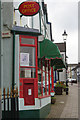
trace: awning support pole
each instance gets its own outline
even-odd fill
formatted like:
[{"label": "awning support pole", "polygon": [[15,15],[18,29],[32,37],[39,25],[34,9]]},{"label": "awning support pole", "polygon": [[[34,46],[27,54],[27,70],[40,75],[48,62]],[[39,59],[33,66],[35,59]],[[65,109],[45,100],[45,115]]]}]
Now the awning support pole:
[{"label": "awning support pole", "polygon": [[52,83],[52,87],[51,92],[54,92],[54,77],[53,72],[54,74],[53,69],[53,67],[51,67],[51,73]]},{"label": "awning support pole", "polygon": [[46,73],[47,61],[45,59],[45,95],[47,95],[47,74]]},{"label": "awning support pole", "polygon": [[43,97],[43,69],[42,58],[41,61],[41,94]]},{"label": "awning support pole", "polygon": [[48,62],[48,77],[49,87],[48,85],[49,89],[49,96],[50,94],[50,59]]}]

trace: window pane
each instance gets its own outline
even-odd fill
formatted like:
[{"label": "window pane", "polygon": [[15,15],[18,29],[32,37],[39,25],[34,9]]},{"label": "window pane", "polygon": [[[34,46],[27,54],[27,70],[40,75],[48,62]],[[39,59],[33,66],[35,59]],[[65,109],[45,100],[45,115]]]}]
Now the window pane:
[{"label": "window pane", "polygon": [[21,38],[21,43],[24,44],[33,44],[34,45],[35,44],[35,40],[34,39],[26,38]]},{"label": "window pane", "polygon": [[38,70],[38,95],[41,96],[41,70]]},{"label": "window pane", "polygon": [[20,66],[35,66],[35,47],[25,47],[21,46],[20,49]]},{"label": "window pane", "polygon": [[47,83],[47,96],[49,93],[49,85],[48,74],[48,61],[47,63],[46,71]]},{"label": "window pane", "polygon": [[36,76],[35,72],[35,68],[20,68],[20,78],[35,78]]},{"label": "window pane", "polygon": [[45,95],[45,70],[44,72],[45,68],[43,65],[43,95]]}]

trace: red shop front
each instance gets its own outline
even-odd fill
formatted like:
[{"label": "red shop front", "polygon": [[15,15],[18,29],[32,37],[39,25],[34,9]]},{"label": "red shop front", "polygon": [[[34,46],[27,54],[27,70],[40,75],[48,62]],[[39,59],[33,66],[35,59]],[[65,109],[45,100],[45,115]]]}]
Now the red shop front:
[{"label": "red shop front", "polygon": [[[13,37],[13,56],[13,76],[15,76],[12,82],[13,86],[15,85],[18,86],[19,94],[19,117],[22,118],[43,118],[48,114],[50,110],[51,103],[50,90],[47,94],[47,89],[46,84],[45,85],[45,91],[46,89],[45,95],[44,95],[40,97],[39,94],[39,89],[38,82],[39,84],[38,69],[38,53],[39,55],[38,46],[38,36],[41,35],[38,30],[34,29],[26,28],[18,26],[14,26],[12,29]],[[47,79],[47,77],[45,77],[45,83],[46,83]],[[40,85],[41,87],[42,90],[42,85]],[[41,111],[45,110],[44,111],[44,112]],[[45,69],[46,71],[46,66]],[[46,72],[45,73],[47,76]],[[47,109],[47,113],[46,111]],[[41,79],[42,81],[42,78]]]},{"label": "red shop front", "polygon": [[19,75],[20,79],[20,98],[24,98],[24,103],[25,107],[27,105],[35,105],[35,98],[38,98],[38,84],[37,86],[38,80],[38,76],[37,71],[38,67],[37,62],[38,57],[37,54],[37,37],[31,36],[21,35],[19,36],[20,42],[20,66],[19,65],[20,73],[20,77]]}]

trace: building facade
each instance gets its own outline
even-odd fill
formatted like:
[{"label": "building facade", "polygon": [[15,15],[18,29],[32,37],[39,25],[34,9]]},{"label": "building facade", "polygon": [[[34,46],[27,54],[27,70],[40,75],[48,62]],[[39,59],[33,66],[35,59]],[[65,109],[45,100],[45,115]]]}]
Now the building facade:
[{"label": "building facade", "polygon": [[[44,85],[45,87],[46,86],[46,91],[44,86],[42,89],[44,94],[39,94],[39,84],[38,79],[40,70],[38,70],[38,66],[39,48],[38,41],[43,41],[45,37],[51,41],[52,39],[51,27],[51,23],[49,21],[48,23],[47,9],[47,5],[42,1],[38,1],[40,6],[40,10],[39,13],[34,16],[29,17],[21,16],[21,15],[18,10],[17,10],[22,1],[20,2],[16,2],[10,1],[12,2],[2,2],[1,5],[1,29],[2,33],[1,38],[1,60],[2,64],[1,73],[1,77],[2,95],[4,95],[4,88],[5,90],[5,94],[7,94],[7,90],[8,88],[11,95],[11,89],[13,90],[17,87],[18,87],[18,91],[19,99],[18,97],[19,109],[19,117],[22,118],[38,118],[45,117],[49,112],[50,111],[51,97],[48,87],[46,85],[47,85],[46,81]],[[4,116],[4,100],[2,104],[3,118]],[[48,74],[45,75],[46,72],[43,73],[44,79],[46,78],[44,77],[48,75]],[[11,111],[11,110],[9,107],[9,116]],[[7,116],[9,117],[7,113],[7,109],[5,109]],[[45,112],[43,113],[42,111],[44,110]],[[45,69],[43,66],[43,70]],[[5,96],[6,98],[8,97],[6,96]],[[47,67],[46,70],[47,72]],[[7,100],[6,103],[7,105]]]},{"label": "building facade", "polygon": [[[10,112],[14,111],[14,104],[13,104],[9,105],[10,101],[7,102],[7,100],[15,98],[15,94],[16,92],[18,103],[18,110],[19,114],[18,114],[20,118],[43,118],[49,113],[51,105],[51,97],[54,93],[54,81],[53,70],[53,66],[56,66],[56,68],[61,67],[65,67],[61,56],[57,46],[51,42],[52,40],[52,36],[51,23],[49,22],[48,21],[47,6],[44,2],[43,0],[33,1],[30,0],[25,2],[23,1],[16,2],[18,1],[12,2],[14,1],[8,2],[2,2],[1,5],[1,33],[2,31],[1,38],[1,63],[2,61],[1,67],[1,71],[2,101],[2,115],[4,119],[5,115],[7,117],[11,117],[12,113]],[[30,16],[25,16],[19,12],[20,5],[21,6],[25,7],[28,9],[23,9],[23,12],[29,10],[30,12],[32,6],[35,6],[35,3],[39,9],[39,10],[36,15]],[[13,115],[15,118],[14,113],[16,112],[13,112]],[[64,66],[60,66],[60,63],[62,65]],[[32,8],[33,9],[35,9],[35,7]],[[50,83],[51,81],[51,85],[50,87]],[[12,100],[13,102],[14,103],[14,100]],[[5,107],[8,106],[8,108]],[[56,63],[57,60],[57,65]]]},{"label": "building facade", "polygon": [[[56,44],[58,47],[60,51],[60,53],[62,56],[64,62],[65,64],[65,56],[66,58],[65,54],[65,50],[66,52],[65,47],[65,43],[56,43]],[[63,71],[58,73],[59,77],[59,80],[62,81],[66,81],[66,70],[67,69],[63,68]]]},{"label": "building facade", "polygon": [[77,81],[77,69],[75,69],[77,65],[78,64],[68,64],[68,78],[76,79]]}]

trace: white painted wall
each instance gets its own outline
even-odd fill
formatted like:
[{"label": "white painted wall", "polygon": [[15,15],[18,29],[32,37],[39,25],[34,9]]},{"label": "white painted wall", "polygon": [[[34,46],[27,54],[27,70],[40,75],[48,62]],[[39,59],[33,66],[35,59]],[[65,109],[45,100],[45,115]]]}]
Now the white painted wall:
[{"label": "white painted wall", "polygon": [[[1,39],[2,45],[2,49],[1,47],[2,51],[2,91],[3,93],[3,88],[6,88],[7,90],[7,88],[12,86],[12,55],[13,51],[12,53],[13,48],[12,50],[13,46],[12,47],[13,40],[13,36],[11,33],[11,37],[7,38],[3,38]],[[9,31],[11,30],[8,30],[12,28],[13,20],[13,3],[11,2],[2,2],[2,4],[1,9],[2,7],[1,11],[2,15],[1,16],[1,26],[2,26],[1,30],[2,32]]]},{"label": "white painted wall", "polygon": [[51,97],[45,97],[47,98],[38,99],[40,98],[35,98],[35,105],[28,106],[24,106],[24,98],[19,98],[19,110],[27,110],[40,109],[50,103],[51,103]]},{"label": "white painted wall", "polygon": [[[66,81],[66,70],[67,69],[63,68],[63,72],[59,72],[59,77],[60,81]],[[65,64],[65,52],[60,52],[60,53],[62,56],[64,62]]]}]

